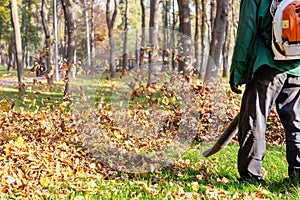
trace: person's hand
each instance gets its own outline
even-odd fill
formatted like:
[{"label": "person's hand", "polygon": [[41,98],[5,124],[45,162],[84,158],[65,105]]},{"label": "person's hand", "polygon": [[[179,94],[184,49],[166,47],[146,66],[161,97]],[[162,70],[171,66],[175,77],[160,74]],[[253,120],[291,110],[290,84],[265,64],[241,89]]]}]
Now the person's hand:
[{"label": "person's hand", "polygon": [[230,81],[229,81],[231,89],[234,93],[241,94],[242,92],[234,82],[234,72],[233,70],[230,76]]}]

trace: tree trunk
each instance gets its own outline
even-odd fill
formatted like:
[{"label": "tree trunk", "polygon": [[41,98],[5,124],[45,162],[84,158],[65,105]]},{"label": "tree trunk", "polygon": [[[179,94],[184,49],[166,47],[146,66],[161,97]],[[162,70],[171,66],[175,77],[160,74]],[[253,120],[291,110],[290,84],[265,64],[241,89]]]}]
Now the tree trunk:
[{"label": "tree trunk", "polygon": [[145,28],[146,24],[145,19],[145,8],[144,1],[142,0],[140,0],[140,2],[142,13],[141,22],[142,20],[141,29],[142,27],[141,43],[140,54],[140,58],[139,65],[142,66],[144,65],[144,61],[145,47]]},{"label": "tree trunk", "polygon": [[218,70],[220,66],[220,58],[222,54],[222,50],[225,38],[226,20],[227,22],[228,16],[228,0],[217,1],[217,14],[215,19],[213,31],[212,38],[210,45],[209,58],[206,70],[205,77],[205,82],[210,81],[211,78],[216,78],[218,74]]},{"label": "tree trunk", "polygon": [[210,3],[211,7],[210,18],[210,22],[211,26],[210,31],[211,35],[210,33],[211,38],[213,33],[214,28],[214,24],[216,15],[216,1],[218,0],[211,0],[211,5]]},{"label": "tree trunk", "polygon": [[67,27],[67,39],[68,43],[67,48],[67,63],[68,69],[66,73],[66,82],[65,86],[64,95],[65,97],[69,97],[72,93],[72,89],[73,69],[74,59],[73,61],[75,50],[75,36],[74,38],[75,32],[75,27],[73,14],[73,10],[72,5],[70,0],[61,0],[65,18]]},{"label": "tree trunk", "polygon": [[176,68],[175,53],[176,55],[175,34],[176,19],[175,6],[175,0],[173,0],[172,5],[172,17],[173,21],[172,26],[171,41],[172,47],[172,54],[171,58],[172,66],[172,70],[175,70]]},{"label": "tree trunk", "polygon": [[110,14],[110,0],[107,0],[106,7],[106,20],[108,28],[109,43],[110,49],[110,60],[109,58],[110,66],[110,77],[115,79],[116,75],[115,59],[114,50],[114,41],[113,28],[117,14],[117,2],[118,1],[114,0],[114,11],[111,17]]},{"label": "tree trunk", "polygon": [[228,65],[229,51],[228,53],[229,49],[229,44],[230,42],[228,36],[229,27],[229,23],[227,20],[226,24],[225,39],[222,52],[223,56],[223,64],[222,77],[227,77],[228,75]]},{"label": "tree trunk", "polygon": [[150,49],[148,53],[149,61],[148,70],[149,68],[148,81],[148,85],[157,83],[157,72],[158,72],[156,60],[157,58],[157,50],[156,48],[158,40],[158,22],[159,16],[158,18],[159,8],[159,0],[151,0],[150,3],[150,19],[149,28],[150,26],[149,35]]},{"label": "tree trunk", "polygon": [[3,65],[4,61],[3,63],[3,52],[2,37],[3,25],[3,21],[1,20],[0,20],[0,65]]},{"label": "tree trunk", "polygon": [[167,49],[169,45],[167,44],[169,43],[168,40],[169,40],[168,35],[168,21],[169,5],[169,0],[165,0],[164,11],[164,16],[163,21],[164,19],[164,28],[163,33],[164,39],[164,43],[162,55],[163,59],[163,70],[168,70],[169,66],[168,57],[168,49]]},{"label": "tree trunk", "polygon": [[58,28],[57,21],[57,7],[56,2],[57,4],[56,0],[54,0],[53,3],[53,24],[54,40],[55,40],[54,47],[54,56],[55,72],[55,80],[58,81],[59,79],[59,75],[58,58],[58,33],[57,26]]},{"label": "tree trunk", "polygon": [[125,4],[124,19],[124,30],[123,47],[123,58],[122,69],[125,70],[128,65],[127,60],[128,62],[127,46],[127,37],[128,21],[128,16],[127,18],[128,12],[128,0],[125,0]]},{"label": "tree trunk", "polygon": [[194,67],[197,71],[198,75],[200,73],[200,69],[199,56],[199,4],[198,0],[195,0],[195,6],[196,14],[195,12],[196,17],[195,22],[195,30],[194,41],[195,57],[195,62]]},{"label": "tree trunk", "polygon": [[179,62],[178,71],[183,74],[186,75],[189,73],[187,67],[189,66],[187,65],[191,63],[190,51],[191,53],[191,28],[190,15],[189,0],[178,0],[179,14],[180,23],[179,26],[179,32],[182,34],[180,38],[180,44],[183,45],[179,47]]},{"label": "tree trunk", "polygon": [[136,40],[135,46],[136,44],[135,49],[135,66],[139,66],[139,63],[140,59],[139,61],[140,57],[139,59],[140,54],[139,47],[139,40],[138,29],[136,29],[136,38],[135,42]]},{"label": "tree trunk", "polygon": [[205,66],[205,60],[204,62],[205,54],[205,26],[207,18],[206,19],[205,10],[206,10],[205,1],[202,1],[201,4],[202,4],[201,15],[201,50],[202,48],[201,61],[200,70],[198,78],[200,79],[203,78],[203,73]]},{"label": "tree trunk", "polygon": [[19,21],[17,4],[16,0],[10,0],[11,13],[15,39],[16,58],[17,64],[18,79],[19,85],[19,92],[25,92],[25,85],[22,81],[24,74],[23,58],[22,49],[22,43],[20,30],[20,26]]},{"label": "tree trunk", "polygon": [[50,46],[51,48],[51,43],[50,32],[48,22],[49,21],[48,16],[48,8],[47,0],[42,0],[42,6],[41,15],[42,21],[45,37],[45,46],[43,54],[44,54],[46,61],[47,68],[47,72],[50,76],[47,77],[47,81],[49,85],[52,85],[53,83],[53,78],[51,64],[50,60],[51,58],[51,51]]},{"label": "tree trunk", "polygon": [[13,43],[9,43],[8,46],[8,56],[7,71],[10,72],[14,67],[15,69],[15,64],[14,60],[16,59],[14,59],[15,51],[15,47],[14,49],[15,45]]},{"label": "tree trunk", "polygon": [[94,72],[95,68],[95,21],[94,16],[95,8],[95,4],[94,0],[91,0],[92,5],[91,6],[91,67],[92,73]]},{"label": "tree trunk", "polygon": [[85,17],[86,33],[86,39],[87,55],[87,62],[88,60],[87,64],[88,64],[87,68],[90,69],[91,65],[91,58],[90,43],[90,38],[89,23],[88,10],[87,3],[86,1],[88,0],[84,0],[84,9]]}]

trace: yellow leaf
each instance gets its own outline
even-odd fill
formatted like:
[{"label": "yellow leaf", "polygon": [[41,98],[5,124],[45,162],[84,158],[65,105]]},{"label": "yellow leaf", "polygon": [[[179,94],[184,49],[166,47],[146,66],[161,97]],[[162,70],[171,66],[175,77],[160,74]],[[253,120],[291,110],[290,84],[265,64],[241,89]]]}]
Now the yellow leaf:
[{"label": "yellow leaf", "polygon": [[49,178],[47,177],[42,178],[40,179],[40,183],[43,187],[47,186],[50,182]]},{"label": "yellow leaf", "polygon": [[8,102],[3,100],[1,101],[0,102],[0,109],[7,112],[10,110],[10,106]]},{"label": "yellow leaf", "polygon": [[152,48],[149,46],[147,46],[146,49],[147,52],[152,52]]},{"label": "yellow leaf", "polygon": [[121,139],[123,137],[120,133],[120,132],[116,130],[115,129],[114,134],[117,138],[117,139]]},{"label": "yellow leaf", "polygon": [[128,110],[128,116],[133,116],[134,114],[133,110]]},{"label": "yellow leaf", "polygon": [[198,182],[193,182],[191,183],[192,185],[192,190],[196,192],[199,190],[199,186]]},{"label": "yellow leaf", "polygon": [[24,139],[22,137],[18,137],[17,142],[16,140],[15,144],[17,147],[22,147],[24,144]]}]

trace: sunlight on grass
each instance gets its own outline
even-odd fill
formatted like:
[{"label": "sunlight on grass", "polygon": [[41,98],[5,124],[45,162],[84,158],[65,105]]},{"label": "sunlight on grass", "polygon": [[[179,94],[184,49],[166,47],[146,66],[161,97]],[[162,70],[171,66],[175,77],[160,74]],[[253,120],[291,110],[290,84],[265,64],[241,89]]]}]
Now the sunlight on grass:
[{"label": "sunlight on grass", "polygon": [[[58,105],[63,102],[63,94],[58,87],[54,87],[57,89],[46,88],[45,86],[40,86],[36,87],[32,87],[30,90],[28,86],[25,94],[20,94],[17,89],[13,87],[9,87],[1,88],[0,93],[0,99],[6,98],[6,99],[12,103],[14,103],[14,109],[17,111],[22,110],[27,111],[36,111],[40,109],[40,108],[44,108],[48,107],[50,108]],[[44,88],[42,91],[42,87]]]},{"label": "sunlight on grass", "polygon": [[[172,198],[186,199],[190,197],[193,199],[220,199],[224,198],[229,199],[299,199],[299,184],[289,184],[283,182],[287,169],[284,157],[284,146],[268,148],[269,153],[264,163],[267,185],[264,186],[240,182],[236,164],[238,145],[234,144],[230,144],[222,151],[209,158],[205,158],[201,156],[202,151],[208,148],[211,144],[197,144],[189,150],[175,164],[165,168],[158,172],[142,174],[129,174],[116,172],[116,178],[111,180],[106,180],[102,177],[77,180],[64,186],[67,191],[74,187],[77,183],[86,184],[90,192],[82,191],[78,188],[77,192],[70,193],[69,198],[77,198],[82,197],[90,199],[165,199]],[[273,165],[281,166],[275,169]]]},{"label": "sunlight on grass", "polygon": [[[12,69],[9,73],[7,70],[7,67],[4,66],[0,66],[0,79],[11,78],[17,78],[17,71],[16,69]],[[24,68],[24,76],[27,77],[31,77],[36,75],[34,73],[30,71],[30,68],[26,68],[25,70]]]}]

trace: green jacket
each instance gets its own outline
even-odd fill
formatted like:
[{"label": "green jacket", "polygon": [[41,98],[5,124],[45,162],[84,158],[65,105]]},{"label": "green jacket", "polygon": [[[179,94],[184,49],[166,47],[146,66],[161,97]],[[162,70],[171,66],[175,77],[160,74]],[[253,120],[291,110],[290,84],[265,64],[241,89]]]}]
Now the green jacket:
[{"label": "green jacket", "polygon": [[236,85],[242,85],[251,81],[256,70],[263,65],[268,65],[293,75],[300,76],[300,60],[279,61],[275,61],[271,46],[272,34],[272,17],[270,13],[270,7],[272,0],[241,0],[240,9],[240,15],[237,33],[236,44],[235,44],[230,73],[234,72],[234,81]]}]

